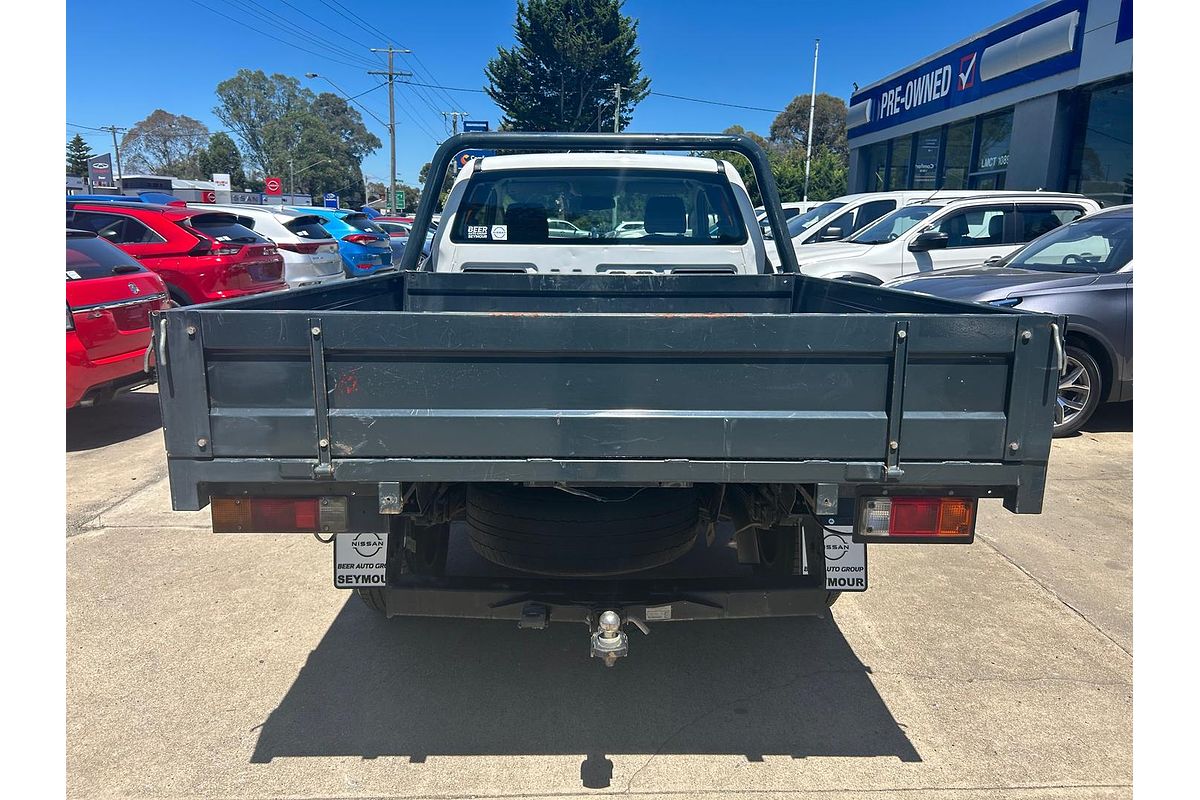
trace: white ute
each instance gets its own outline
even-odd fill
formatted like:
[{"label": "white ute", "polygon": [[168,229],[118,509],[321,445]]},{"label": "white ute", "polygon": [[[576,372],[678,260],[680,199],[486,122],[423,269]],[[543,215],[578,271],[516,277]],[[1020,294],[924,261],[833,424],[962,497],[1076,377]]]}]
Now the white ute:
[{"label": "white ute", "polygon": [[487,157],[470,161],[458,175],[449,194],[433,244],[430,269],[440,272],[504,272],[598,274],[760,274],[766,271],[766,249],[749,196],[737,170],[727,162],[706,158],[670,155],[584,153],[549,153]]}]

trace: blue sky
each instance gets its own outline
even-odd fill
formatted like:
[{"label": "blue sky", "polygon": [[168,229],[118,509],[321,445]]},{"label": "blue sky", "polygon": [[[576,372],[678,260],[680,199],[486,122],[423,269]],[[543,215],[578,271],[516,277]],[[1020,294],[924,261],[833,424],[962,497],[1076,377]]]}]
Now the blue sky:
[{"label": "blue sky", "polygon": [[[399,65],[418,73],[412,80],[449,87],[482,87],[484,66],[499,46],[512,45],[515,0],[461,0],[449,4],[353,0],[67,0],[66,122],[82,126],[131,125],[158,108],[198,118],[215,130],[223,127],[213,114],[215,85],[243,67],[298,76],[316,92],[331,89],[326,81],[303,79],[306,72],[318,72],[352,96],[376,85],[361,60],[372,58],[366,48],[387,46],[380,32],[394,37],[392,43],[415,51]],[[813,39],[822,39],[817,89],[848,99],[853,81],[863,86],[1034,4],[1004,0],[976,4],[959,0],[824,2],[745,0],[626,0],[625,12],[638,19],[643,71],[652,79],[651,91],[769,109],[782,109],[794,96],[810,91]],[[447,130],[438,111],[461,110],[496,124],[501,114],[484,94],[403,86],[397,90],[397,171],[410,184]],[[630,131],[717,132],[735,123],[764,134],[775,114],[650,96],[636,110]],[[388,165],[386,126],[364,113],[364,121],[385,144],[363,164],[367,175],[383,179]],[[67,127],[66,138],[80,132],[98,153],[112,150],[109,134]],[[387,120],[386,89],[374,90],[358,100],[382,119]],[[279,17],[299,25],[303,33],[288,28]],[[253,31],[219,14],[246,22]]]}]

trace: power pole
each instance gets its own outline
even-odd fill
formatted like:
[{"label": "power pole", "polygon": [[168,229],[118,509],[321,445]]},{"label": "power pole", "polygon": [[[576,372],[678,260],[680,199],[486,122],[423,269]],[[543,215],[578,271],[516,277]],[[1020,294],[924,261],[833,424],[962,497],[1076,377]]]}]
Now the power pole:
[{"label": "power pole", "polygon": [[620,133],[620,119],[621,97],[621,91],[622,87],[619,83],[614,86],[616,101],[614,112],[614,118],[613,129],[614,133]]},{"label": "power pole", "polygon": [[458,123],[460,115],[464,120],[468,113],[464,111],[445,111],[440,112],[444,120],[448,117],[452,120],[452,131],[455,136],[458,132]]},{"label": "power pole", "polygon": [[815,39],[814,48],[813,84],[810,99],[810,115],[807,140],[807,151],[805,167],[804,193],[803,199],[806,203],[808,199],[809,178],[812,150],[812,143],[815,112],[816,83],[817,73],[817,64],[819,49],[819,39]]},{"label": "power pole", "polygon": [[[117,184],[118,191],[123,192],[123,172],[121,169],[119,148],[116,136],[118,132],[125,133],[128,129],[112,125],[114,126],[103,126],[99,129],[108,131],[112,134],[116,171],[114,174]],[[117,179],[116,175],[122,175]]]},{"label": "power pole", "polygon": [[386,75],[388,82],[389,114],[390,156],[390,173],[389,180],[391,209],[396,209],[396,143],[394,97],[394,83],[396,77],[412,77],[412,72],[396,71],[394,67],[394,53],[411,53],[411,50],[394,48],[390,43],[386,50],[379,48],[371,48],[371,52],[386,52],[388,56],[388,72],[372,71],[367,72],[372,75]]}]

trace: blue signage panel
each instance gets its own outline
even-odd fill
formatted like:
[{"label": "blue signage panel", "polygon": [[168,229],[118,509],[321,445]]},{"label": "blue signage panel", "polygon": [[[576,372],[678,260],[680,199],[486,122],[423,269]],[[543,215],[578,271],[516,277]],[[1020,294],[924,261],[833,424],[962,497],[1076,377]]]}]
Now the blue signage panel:
[{"label": "blue signage panel", "polygon": [[475,121],[469,120],[463,120],[463,132],[489,132],[489,122],[486,120]]},{"label": "blue signage panel", "polygon": [[323,195],[323,206],[329,208],[339,208],[339,195],[335,193],[327,193]]},{"label": "blue signage panel", "polygon": [[860,91],[851,96],[847,122],[851,138],[908,122],[1006,90],[1079,67],[1081,55],[1087,0],[1064,0],[1040,9],[1009,24],[996,29],[881,84]]},{"label": "blue signage panel", "polygon": [[1133,35],[1133,23],[1132,0],[1121,0],[1117,24],[1116,29],[1115,42],[1118,43],[1132,39]]}]

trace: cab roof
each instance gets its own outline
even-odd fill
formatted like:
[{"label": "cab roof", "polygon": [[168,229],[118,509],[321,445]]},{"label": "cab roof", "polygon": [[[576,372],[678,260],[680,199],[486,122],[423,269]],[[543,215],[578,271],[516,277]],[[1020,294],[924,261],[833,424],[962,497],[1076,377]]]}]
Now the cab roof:
[{"label": "cab roof", "polygon": [[535,154],[494,156],[477,159],[477,168],[483,171],[519,169],[557,168],[568,167],[642,169],[662,169],[714,173],[718,172],[718,162],[714,159],[689,156],[615,153],[539,153]]}]

